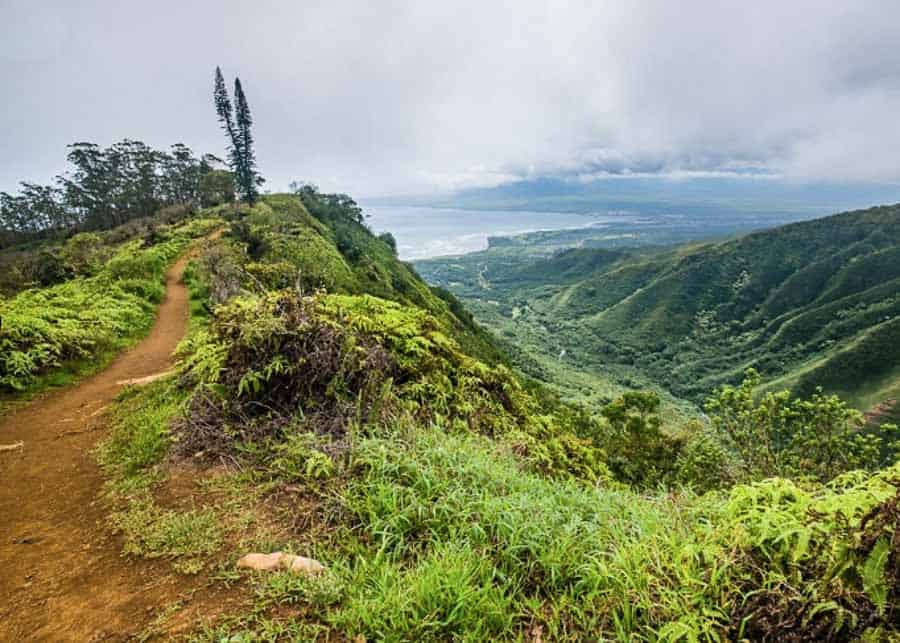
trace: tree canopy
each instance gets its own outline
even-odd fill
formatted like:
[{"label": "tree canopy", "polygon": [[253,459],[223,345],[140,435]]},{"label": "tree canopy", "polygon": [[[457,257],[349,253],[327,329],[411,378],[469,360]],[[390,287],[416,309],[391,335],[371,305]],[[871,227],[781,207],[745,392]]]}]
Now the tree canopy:
[{"label": "tree canopy", "polygon": [[95,230],[111,228],[137,217],[149,216],[161,208],[172,205],[210,206],[228,199],[231,177],[218,168],[223,161],[209,154],[197,158],[185,144],[174,144],[168,151],[156,150],[137,140],[125,139],[106,148],[90,142],[77,142],[68,146],[69,170],[55,178],[49,186],[23,182],[18,194],[0,193],[0,228],[13,238],[32,236],[46,231],[79,228]]}]

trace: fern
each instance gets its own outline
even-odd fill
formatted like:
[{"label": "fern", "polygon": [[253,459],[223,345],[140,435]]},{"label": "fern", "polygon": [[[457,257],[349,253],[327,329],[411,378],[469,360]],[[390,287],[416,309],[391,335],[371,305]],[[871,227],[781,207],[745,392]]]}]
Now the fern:
[{"label": "fern", "polygon": [[885,576],[885,570],[891,551],[891,539],[883,535],[877,542],[862,567],[862,575],[863,587],[880,614],[884,614],[888,596],[889,588]]}]

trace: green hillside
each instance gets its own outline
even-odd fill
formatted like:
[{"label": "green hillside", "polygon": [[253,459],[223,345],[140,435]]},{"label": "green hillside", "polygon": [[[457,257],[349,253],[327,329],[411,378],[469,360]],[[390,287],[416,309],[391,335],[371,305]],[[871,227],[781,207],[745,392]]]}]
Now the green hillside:
[{"label": "green hillside", "polygon": [[248,212],[234,220],[221,248],[225,262],[210,263],[215,288],[222,279],[228,294],[240,288],[273,290],[298,287],[309,295],[318,288],[334,293],[371,295],[426,310],[447,325],[462,344],[491,363],[501,358],[495,341],[477,325],[455,297],[440,289],[427,286],[410,266],[398,260],[389,238],[373,236],[365,226],[358,206],[343,195],[324,195],[307,188],[301,195],[269,195]]},{"label": "green hillside", "polygon": [[[198,211],[171,228],[127,242],[110,256],[98,234],[93,275],[67,276],[57,285],[24,289],[2,305],[36,328],[42,327],[33,300],[77,301],[83,319],[93,311],[91,294],[148,289],[147,302],[158,300],[158,274],[189,241],[214,229],[187,267],[192,323],[177,352],[177,373],[121,392],[111,412],[111,428],[95,452],[108,481],[102,497],[124,555],[157,560],[174,574],[199,578],[196,593],[158,609],[142,638],[166,635],[171,620],[196,641],[299,640],[481,641],[486,640],[764,640],[789,635],[797,640],[887,640],[899,631],[897,562],[897,448],[891,433],[862,433],[863,418],[836,398],[775,395],[753,401],[754,380],[718,392],[705,424],[669,421],[658,396],[619,383],[589,409],[563,402],[554,391],[515,370],[520,362],[539,372],[554,366],[531,362],[523,342],[503,343],[477,325],[453,294],[428,286],[411,267],[395,259],[391,237],[372,235],[352,199],[305,187],[290,195],[266,195],[251,204],[228,204]],[[714,245],[671,251],[567,253],[544,265],[511,272],[502,289],[526,283],[557,311],[581,310],[585,271],[602,279],[618,273],[649,286],[694,255],[722,250]],[[247,551],[294,553],[317,558],[325,569],[316,575],[241,570],[234,564]],[[649,309],[634,327],[635,338],[677,325]],[[124,341],[145,330],[147,312],[112,326]],[[116,266],[154,258],[152,272],[132,283]],[[18,352],[38,354],[42,346],[4,325],[2,341],[23,341]],[[220,608],[214,615],[197,614],[187,607],[208,593]],[[30,373],[39,378],[66,366],[62,354]],[[608,308],[627,307],[641,288],[608,299]],[[536,310],[520,300],[514,319],[531,319]],[[541,283],[552,263],[563,286]],[[572,385],[588,388],[594,383],[564,369]],[[104,297],[97,305],[116,310],[117,303]],[[835,281],[835,288],[850,288],[851,277]]]},{"label": "green hillside", "polygon": [[500,358],[495,340],[478,327],[452,294],[427,286],[410,267],[397,260],[388,242],[372,236],[356,218],[345,216],[343,209],[324,196],[309,193],[307,200],[319,218],[310,215],[296,196],[270,196],[250,210],[220,206],[194,213],[184,209],[159,215],[100,232],[86,232],[14,247],[1,252],[0,262],[8,267],[6,285],[11,295],[0,299],[0,394],[63,381],[105,363],[114,351],[134,341],[148,330],[161,295],[165,267],[191,243],[217,229],[228,231],[224,240],[214,243],[215,257],[208,260],[212,306],[245,289],[258,292],[282,288],[299,288],[310,294],[319,288],[338,293],[373,295],[428,310],[449,327],[460,342],[490,362]]},{"label": "green hillside", "polygon": [[491,266],[488,250],[475,280],[476,267],[453,260],[433,260],[419,265],[429,280],[452,284],[451,288],[483,311],[485,299],[496,301],[494,315],[484,317],[493,327],[515,334],[517,326],[545,325],[577,364],[647,378],[678,396],[698,401],[722,383],[739,381],[747,367],[757,369],[766,379],[806,396],[818,387],[847,396],[866,407],[874,390],[893,391],[900,349],[900,205],[839,214],[822,219],[788,225],[731,240],[659,249],[572,249],[540,261]]}]

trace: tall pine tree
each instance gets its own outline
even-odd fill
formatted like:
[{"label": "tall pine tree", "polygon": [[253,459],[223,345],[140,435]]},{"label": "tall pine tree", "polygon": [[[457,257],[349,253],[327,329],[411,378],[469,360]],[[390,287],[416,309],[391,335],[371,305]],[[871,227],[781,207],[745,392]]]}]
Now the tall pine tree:
[{"label": "tall pine tree", "polygon": [[241,149],[237,130],[234,122],[232,106],[220,67],[217,66],[215,72],[214,100],[218,117],[223,129],[229,137],[229,146],[227,152],[228,162],[235,174],[236,180],[239,176],[241,161]]},{"label": "tall pine tree", "polygon": [[249,108],[240,80],[236,78],[234,91],[235,105],[233,109],[221,70],[217,66],[215,74],[214,101],[219,119],[223,129],[228,135],[230,143],[228,151],[228,161],[234,175],[236,185],[241,198],[251,204],[259,197],[258,187],[265,181],[257,172],[251,131],[252,119]]},{"label": "tall pine tree", "polygon": [[240,171],[238,175],[238,183],[243,199],[252,204],[259,196],[258,185],[263,183],[256,170],[255,153],[253,149],[253,140],[251,132],[252,119],[247,101],[239,78],[236,78],[234,91],[235,101],[235,113],[237,129],[237,139],[240,151]]}]

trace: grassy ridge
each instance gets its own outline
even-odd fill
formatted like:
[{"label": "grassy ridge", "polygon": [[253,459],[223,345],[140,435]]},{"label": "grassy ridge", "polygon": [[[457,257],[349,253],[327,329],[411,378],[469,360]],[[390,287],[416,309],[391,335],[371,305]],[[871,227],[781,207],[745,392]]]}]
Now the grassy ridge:
[{"label": "grassy ridge", "polygon": [[229,235],[220,243],[228,260],[239,267],[244,276],[236,286],[259,290],[300,287],[308,294],[318,288],[340,294],[366,294],[426,310],[448,325],[460,343],[486,361],[493,362],[502,358],[496,341],[478,325],[455,297],[446,291],[428,286],[410,265],[398,260],[393,247],[383,238],[374,236],[361,222],[345,215],[341,209],[320,196],[308,195],[304,201],[293,195],[266,195],[236,223],[235,234]]},{"label": "grassy ridge", "polygon": [[[675,441],[659,437],[652,396],[633,393],[596,418],[560,402],[489,357],[495,354],[485,338],[452,297],[438,295],[393,257],[389,242],[371,235],[358,222],[327,211],[328,201],[308,204],[280,195],[231,214],[229,230],[194,261],[189,272],[195,312],[191,335],[181,348],[181,374],[121,395],[110,436],[98,454],[112,480],[113,526],[124,535],[126,554],[168,559],[181,574],[202,573],[245,594],[251,605],[197,628],[195,640],[388,640],[392,641],[609,640],[629,641],[887,639],[900,629],[896,542],[899,467],[850,472],[828,482],[774,478],[699,495],[679,486],[638,490],[614,479],[605,461],[625,467],[662,466],[673,459]],[[234,569],[234,561],[249,549],[314,555],[328,568],[322,575],[254,574]],[[177,474],[200,482],[188,498],[183,484],[166,487],[170,459],[178,460]],[[737,405],[726,418],[754,424],[768,410]],[[778,405],[770,407],[781,430],[804,404]],[[712,450],[698,450],[693,461],[704,472],[719,464]],[[518,316],[533,314],[521,302]]]}]

